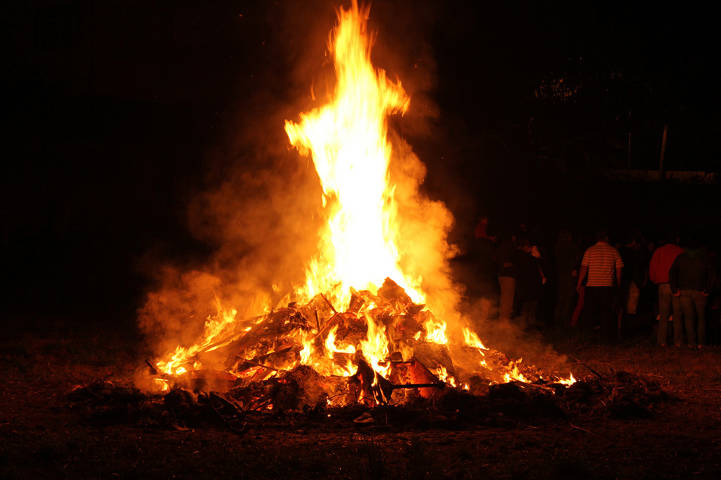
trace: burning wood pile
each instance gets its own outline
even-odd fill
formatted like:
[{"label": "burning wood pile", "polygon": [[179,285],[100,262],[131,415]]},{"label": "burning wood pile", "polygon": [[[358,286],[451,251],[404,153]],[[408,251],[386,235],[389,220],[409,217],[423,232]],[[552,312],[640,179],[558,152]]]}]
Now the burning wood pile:
[{"label": "burning wood pile", "polygon": [[[159,369],[154,368],[157,382],[166,390],[177,387],[203,391],[208,383],[221,390],[233,390],[243,401],[243,408],[272,410],[275,404],[269,391],[286,382],[297,383],[304,391],[298,408],[316,408],[319,401],[334,406],[343,406],[357,403],[371,405],[406,403],[414,397],[432,398],[445,388],[456,388],[483,395],[491,385],[516,380],[541,379],[540,374],[532,367],[511,361],[500,352],[485,347],[470,329],[465,328],[463,342],[452,355],[444,324],[435,319],[431,312],[416,303],[392,280],[387,279],[375,295],[368,291],[353,291],[348,310],[339,312],[324,295],[318,295],[305,305],[293,304],[255,319],[234,339],[212,347],[214,354],[227,352],[226,369],[214,372],[201,369],[203,351],[158,364]],[[568,379],[555,379],[558,384],[570,384],[574,381],[571,375]],[[461,357],[466,368],[453,362],[452,356]]]}]

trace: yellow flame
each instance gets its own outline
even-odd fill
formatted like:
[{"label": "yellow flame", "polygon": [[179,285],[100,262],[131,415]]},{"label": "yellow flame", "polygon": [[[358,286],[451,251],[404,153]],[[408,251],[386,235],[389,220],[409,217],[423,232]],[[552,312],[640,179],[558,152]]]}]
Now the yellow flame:
[{"label": "yellow flame", "polygon": [[348,345],[343,348],[337,347],[335,343],[336,333],[338,327],[336,324],[330,331],[327,337],[325,342],[325,346],[328,357],[332,360],[334,352],[351,354],[355,353],[356,349],[353,345]]},{"label": "yellow flame", "polygon": [[318,293],[329,293],[344,306],[350,299],[349,288],[376,290],[387,276],[403,287],[414,301],[421,303],[424,298],[419,289],[420,279],[409,278],[401,271],[396,241],[398,236],[397,209],[394,199],[394,187],[389,184],[389,166],[391,146],[387,138],[387,115],[407,112],[410,100],[399,82],[389,82],[383,69],[375,69],[371,62],[372,38],[367,29],[368,8],[359,9],[355,0],[349,10],[339,9],[339,23],[332,33],[330,49],[333,56],[337,81],[330,103],[301,115],[298,123],[285,121],[285,130],[292,144],[304,155],[310,152],[323,189],[323,201],[328,203],[329,219],[319,245],[319,253],[311,260],[306,273],[306,286],[300,291],[310,298]]},{"label": "yellow flame", "polygon": [[506,383],[514,380],[526,383],[530,381],[519,371],[518,366],[522,361],[522,359],[518,359],[520,360],[510,362],[510,367],[511,365],[510,371],[504,374],[504,380]]},{"label": "yellow flame", "polygon": [[327,354],[323,355],[319,352],[316,356],[316,349],[314,346],[315,337],[305,334],[301,338],[302,348],[299,353],[301,365],[306,365],[310,366],[317,372],[322,375],[351,376],[355,374],[357,370],[357,365],[355,365],[350,357],[345,358],[345,364],[336,363],[343,360],[335,357],[333,353],[354,354],[356,349],[352,345],[340,348],[335,345],[335,334],[338,326],[334,326],[330,331],[324,345]]},{"label": "yellow flame", "polygon": [[190,363],[193,358],[200,353],[214,350],[232,341],[232,338],[222,339],[223,334],[227,334],[226,329],[236,321],[237,310],[233,309],[229,310],[224,310],[217,299],[218,316],[215,318],[209,316],[204,326],[203,336],[201,341],[189,347],[178,346],[169,361],[161,360],[155,363],[161,373],[179,375],[187,371],[185,364]]},{"label": "yellow flame", "polygon": [[302,365],[308,365],[313,349],[312,345],[312,341],[306,339],[303,343],[303,347],[299,354],[300,354],[300,361]]},{"label": "yellow flame", "polygon": [[468,327],[465,327],[463,331],[465,343],[469,346],[478,349],[480,353],[485,355],[482,350],[488,350],[481,341],[477,334],[469,329]]},{"label": "yellow flame", "polygon": [[446,334],[446,330],[447,326],[446,322],[441,321],[431,318],[424,325],[427,333],[425,339],[429,342],[446,345],[448,343],[448,339]]},{"label": "yellow flame", "polygon": [[386,360],[389,356],[389,345],[384,326],[375,322],[370,316],[366,315],[365,317],[368,325],[367,338],[360,342],[361,350],[365,358],[369,363],[373,370],[385,378],[388,374],[390,367],[390,363],[386,363]]},{"label": "yellow flame", "polygon": [[167,380],[163,378],[160,378],[156,377],[155,379],[154,377],[154,382],[158,385],[161,391],[161,392],[165,392],[169,391],[170,387]]},{"label": "yellow flame", "polygon": [[577,381],[573,375],[574,374],[570,373],[568,378],[564,379],[560,379],[556,382],[562,384],[569,386],[572,385]]},{"label": "yellow flame", "polygon": [[443,366],[441,366],[436,369],[434,373],[435,373],[439,380],[455,388],[457,386],[456,381],[454,377],[448,374],[447,369]]}]

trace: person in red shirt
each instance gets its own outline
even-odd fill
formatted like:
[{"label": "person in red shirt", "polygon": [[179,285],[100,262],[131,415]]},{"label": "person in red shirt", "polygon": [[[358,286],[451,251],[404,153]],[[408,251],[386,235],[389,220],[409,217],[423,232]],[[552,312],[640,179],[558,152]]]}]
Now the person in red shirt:
[{"label": "person in red shirt", "polygon": [[659,323],[657,333],[657,342],[659,346],[667,346],[669,314],[673,314],[674,345],[681,346],[683,339],[683,325],[680,310],[680,303],[678,297],[672,295],[669,274],[671,267],[676,259],[684,250],[677,245],[669,238],[658,248],[654,252],[649,264],[649,278],[658,287],[658,295]]}]

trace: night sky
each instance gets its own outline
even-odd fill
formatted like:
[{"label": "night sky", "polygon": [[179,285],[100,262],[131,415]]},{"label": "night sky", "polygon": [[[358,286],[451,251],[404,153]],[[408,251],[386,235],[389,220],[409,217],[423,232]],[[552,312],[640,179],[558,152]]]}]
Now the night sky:
[{"label": "night sky", "polygon": [[[282,121],[311,106],[310,87],[323,87],[330,67],[324,52],[337,1],[150,1],[32,0],[7,4],[3,16],[11,52],[5,66],[6,132],[10,147],[3,160],[3,270],[10,286],[4,290],[3,310],[16,318],[24,312],[129,319],[148,287],[148,264],[199,262],[213,247],[187,230],[188,205],[199,192],[213,189],[229,169],[257,167],[244,161],[260,142],[283,142]],[[447,203],[459,221],[453,236],[462,240],[478,215],[487,215],[497,223],[538,223],[549,231],[563,225],[592,228],[589,215],[614,225],[660,231],[672,223],[711,229],[718,223],[719,185],[607,182],[600,172],[610,168],[657,169],[663,125],[669,129],[665,169],[719,172],[720,133],[717,41],[711,13],[679,3],[674,8],[630,2],[579,3],[378,1],[371,8],[371,27],[379,32],[374,60],[394,78],[399,77],[413,98],[409,114],[392,122],[428,166],[427,192]],[[630,159],[627,146],[629,131],[633,139]]]}]

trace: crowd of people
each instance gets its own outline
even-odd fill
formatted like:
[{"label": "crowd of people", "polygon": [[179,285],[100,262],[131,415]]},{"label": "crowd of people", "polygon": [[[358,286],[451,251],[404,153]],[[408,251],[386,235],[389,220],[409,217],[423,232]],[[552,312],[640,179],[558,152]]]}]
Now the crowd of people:
[{"label": "crowd of people", "polygon": [[692,235],[668,234],[651,242],[638,231],[613,239],[606,230],[600,230],[589,236],[563,229],[558,231],[551,246],[538,230],[529,229],[522,225],[512,231],[490,233],[488,218],[481,218],[475,229],[472,251],[477,285],[476,293],[497,302],[499,320],[515,323],[520,329],[550,331],[605,343],[615,343],[624,338],[638,338],[648,334],[661,347],[673,346],[700,349],[705,345],[721,343],[721,285],[719,271],[719,252]]}]

